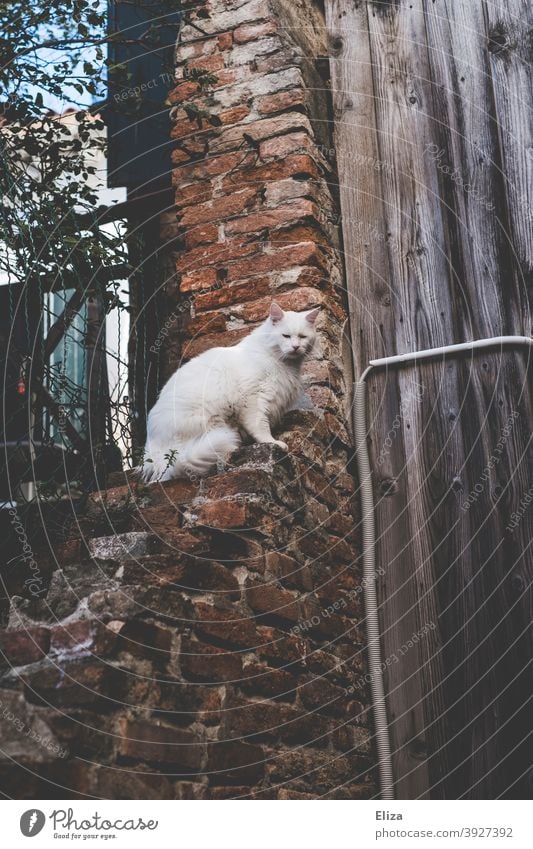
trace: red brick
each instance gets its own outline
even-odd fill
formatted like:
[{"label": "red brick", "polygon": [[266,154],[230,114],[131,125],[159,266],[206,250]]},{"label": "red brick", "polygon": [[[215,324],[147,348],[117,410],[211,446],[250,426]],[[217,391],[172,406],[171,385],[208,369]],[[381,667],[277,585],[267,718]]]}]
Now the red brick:
[{"label": "red brick", "polygon": [[206,481],[204,491],[205,497],[212,499],[234,496],[241,494],[256,496],[265,496],[270,499],[272,498],[273,482],[270,474],[260,469],[247,469],[237,468],[226,472],[222,475],[213,476]]},{"label": "red brick", "polygon": [[[202,56],[209,56],[219,51],[219,41],[217,37],[212,38],[206,38],[189,43],[186,45],[182,45],[180,49],[180,57],[187,63],[192,59]],[[185,65],[184,71],[186,70],[187,64]]]},{"label": "red brick", "polygon": [[[147,487],[142,491],[142,499],[149,499],[150,506],[177,507],[188,503],[198,495],[198,485],[185,479],[178,479],[165,482],[158,482]],[[197,536],[194,536],[184,530],[182,534],[183,546],[183,550],[192,551],[198,550],[201,546],[201,542]]]},{"label": "red brick", "polygon": [[271,740],[286,742],[292,744],[311,744],[318,747],[328,746],[330,737],[331,723],[316,713],[305,713],[289,705],[262,701],[256,702],[248,701],[238,698],[226,701],[227,707],[223,719],[223,732],[226,737],[241,737],[250,742],[257,742]]},{"label": "red brick", "polygon": [[213,638],[238,647],[254,648],[258,641],[254,623],[251,619],[236,611],[218,608],[204,603],[195,604],[196,620],[194,627],[195,632],[208,640]]},{"label": "red brick", "polygon": [[229,264],[227,269],[228,275],[228,281],[236,281],[251,277],[258,274],[277,271],[283,271],[289,267],[297,265],[314,264],[325,267],[324,255],[318,246],[313,242],[306,242],[301,244],[288,246],[272,252],[263,252],[260,256],[249,259],[238,260]]},{"label": "red brick", "polygon": [[230,242],[229,240],[222,243],[199,248],[187,252],[180,256],[176,263],[176,270],[179,272],[186,272],[195,271],[204,266],[208,266],[214,264],[223,264],[251,254],[257,253],[260,248],[260,244],[249,241],[234,240]]},{"label": "red brick", "polygon": [[307,793],[299,792],[283,788],[284,789],[279,790],[277,798],[279,800],[313,800],[316,798],[313,794]]},{"label": "red brick", "polygon": [[226,174],[233,169],[249,167],[253,165],[256,158],[255,154],[238,151],[239,152],[229,153],[206,157],[202,161],[186,164],[173,170],[173,184],[179,187],[180,183],[188,183],[194,180],[203,180]]},{"label": "red brick", "polygon": [[207,547],[205,538],[196,532],[193,534],[185,529],[177,528],[173,528],[168,539],[171,541],[172,555],[175,556],[182,554],[200,554],[207,551]]},{"label": "red brick", "polygon": [[199,69],[208,71],[213,73],[224,68],[224,59],[222,55],[218,54],[212,54],[214,55],[199,57],[188,62],[187,67],[191,69]]},{"label": "red brick", "polygon": [[170,136],[172,139],[187,140],[190,136],[197,140],[199,133],[212,131],[212,126],[204,122],[204,126],[200,128],[195,120],[188,117],[184,117],[179,120],[174,120],[171,127]]},{"label": "red brick", "polygon": [[180,656],[180,663],[182,674],[188,679],[192,681],[212,683],[219,682],[238,682],[242,675],[242,663],[241,656],[237,653],[195,641],[183,639]]},{"label": "red brick", "polygon": [[209,540],[206,534],[198,531],[192,533],[185,529],[176,527],[167,530],[168,540],[164,540],[168,544],[161,546],[161,556],[166,556],[175,560],[182,558],[187,562],[196,562],[197,559],[205,559],[204,557],[209,551]]},{"label": "red brick", "polygon": [[362,599],[355,596],[351,596],[335,585],[337,581],[333,581],[324,587],[321,587],[316,590],[316,594],[323,609],[337,609],[346,617],[350,617],[356,619],[361,616],[362,608]]},{"label": "red brick", "polygon": [[344,689],[333,684],[328,681],[323,677],[312,677],[306,682],[300,685],[298,692],[303,705],[311,711],[319,711],[334,716],[352,716],[353,700],[347,697]]},{"label": "red brick", "polygon": [[325,361],[312,360],[305,362],[301,373],[306,381],[317,383],[322,383],[331,385],[337,390],[342,390],[343,385],[340,380],[341,374],[336,367],[332,363]]},{"label": "red brick", "polygon": [[[276,300],[283,309],[289,310],[300,311],[312,308],[318,306],[326,300],[324,294],[315,289],[298,288],[287,292],[276,294]],[[272,297],[258,299],[250,303],[245,303],[233,309],[232,314],[247,321],[256,322],[265,320],[268,316]]]},{"label": "red brick", "polygon": [[271,280],[267,277],[253,278],[253,280],[231,285],[227,285],[199,295],[195,298],[194,305],[196,311],[209,310],[240,303],[255,299],[256,297],[268,294],[271,290]]},{"label": "red brick", "polygon": [[313,751],[302,747],[292,751],[286,751],[280,756],[280,752],[272,753],[268,760],[268,773],[273,784],[289,784],[291,788],[299,791],[312,790],[315,796],[331,791],[353,779],[354,775],[357,771],[353,762],[347,757],[336,757],[329,753]]},{"label": "red brick", "polygon": [[226,320],[224,314],[214,312],[213,313],[203,314],[197,316],[186,324],[185,329],[185,336],[192,337],[209,332],[211,333],[222,332],[226,330]]},{"label": "red brick", "polygon": [[292,223],[300,219],[311,218],[318,220],[320,214],[317,206],[311,200],[299,200],[286,203],[274,209],[265,209],[259,212],[252,213],[243,218],[238,218],[230,221],[226,224],[225,231],[228,236],[244,234],[267,230]]},{"label": "red brick", "polygon": [[249,799],[254,798],[253,794],[248,786],[222,786],[218,787],[209,787],[208,792],[208,800],[230,800]]},{"label": "red brick", "polygon": [[322,205],[323,201],[323,196],[317,183],[307,180],[295,180],[290,178],[268,183],[265,188],[264,193],[264,201],[266,207],[276,207],[283,203],[297,199],[306,197],[314,200],[318,205]]},{"label": "red brick", "polygon": [[200,706],[198,714],[198,722],[202,723],[207,726],[219,725],[220,723],[223,711],[223,706],[220,688],[202,688],[200,696]]},{"label": "red brick", "polygon": [[[191,159],[195,159],[204,158],[207,154],[208,142],[207,138],[201,138],[199,133],[194,136],[190,136],[184,140],[176,140],[176,146],[172,153],[172,161],[177,165],[184,163],[190,163]],[[202,131],[204,135],[207,131]]]},{"label": "red brick", "polygon": [[238,600],[241,594],[240,587],[236,578],[228,568],[220,563],[200,560],[195,563],[191,564],[184,576],[184,584],[186,589],[205,591],[207,590],[216,593],[218,598],[223,599]]},{"label": "red brick", "polygon": [[211,146],[212,151],[228,151],[245,142],[250,143],[255,146],[267,139],[280,136],[280,134],[293,133],[303,134],[302,129],[311,133],[311,126],[308,118],[300,112],[287,112],[277,116],[264,118],[259,120],[230,127],[221,131],[217,138],[212,141]]},{"label": "red brick", "polygon": [[267,698],[280,698],[293,701],[295,697],[297,687],[296,678],[284,670],[265,666],[254,661],[245,665],[243,669],[243,678],[240,684],[241,690],[246,693]]},{"label": "red brick", "polygon": [[109,488],[105,490],[96,491],[90,494],[89,499],[89,503],[108,510],[123,507],[127,503],[135,502],[138,489],[138,482],[129,483]]},{"label": "red brick", "polygon": [[227,32],[225,33],[221,33],[218,37],[218,45],[220,50],[223,51],[230,49],[233,43],[233,36],[231,32]]},{"label": "red brick", "polygon": [[114,669],[104,662],[84,661],[78,661],[60,665],[51,665],[39,670],[21,676],[25,686],[27,700],[32,701],[41,698],[49,705],[91,706],[97,703],[110,705],[108,697],[113,693],[116,698],[120,678],[124,675],[118,670]]},{"label": "red brick", "polygon": [[[200,204],[186,209],[180,219],[181,226],[189,226],[211,221],[219,221],[227,219],[233,216],[241,214],[252,205],[256,198],[256,190],[253,188],[247,188],[228,196],[224,196],[204,204]],[[216,230],[212,240],[213,241],[218,240]]]},{"label": "red brick", "polygon": [[262,37],[277,33],[277,27],[274,21],[267,21],[267,22],[256,24],[243,24],[236,29],[233,34],[234,39],[237,44],[244,44]]},{"label": "red brick", "polygon": [[[98,765],[95,769],[92,784],[86,791],[84,798],[90,795],[99,799],[114,799],[118,798],[132,800],[159,800],[164,799],[173,800],[177,798],[174,784],[163,775],[157,774],[152,770],[145,772],[140,764],[135,771],[111,769],[107,765],[103,766]],[[74,788],[73,784],[67,778],[60,781],[63,787]],[[179,784],[190,784],[190,782],[181,782]],[[117,781],[117,773],[121,777]]]},{"label": "red brick", "polygon": [[120,730],[121,738],[118,744],[118,754],[120,758],[130,761],[135,760],[145,761],[149,763],[173,765],[176,769],[183,773],[198,772],[202,767],[205,755],[205,744],[199,740],[197,735],[171,726],[156,725],[154,721],[148,722],[125,720],[121,723]]},{"label": "red brick", "polygon": [[[368,758],[372,753],[372,741],[368,729],[358,725],[342,724],[332,733],[332,742],[335,747],[342,751],[360,754]],[[353,703],[352,721],[355,722],[359,719],[359,723],[365,720],[365,713],[361,710],[361,706],[355,707],[357,703]]]},{"label": "red brick", "polygon": [[183,237],[184,244],[186,250],[190,250],[202,245],[211,244],[217,241],[218,237],[218,227],[214,224],[209,223],[194,227],[187,231]]},{"label": "red brick", "polygon": [[318,171],[315,161],[309,155],[292,155],[280,160],[276,160],[253,168],[236,169],[228,174],[223,178],[222,187],[225,191],[233,190],[247,184],[253,184],[259,186],[269,182],[300,176],[315,180],[319,179]]},{"label": "red brick", "polygon": [[258,112],[266,115],[293,108],[299,106],[305,105],[305,96],[303,91],[299,88],[280,92],[270,95],[266,95],[258,98],[255,104]]},{"label": "red brick", "polygon": [[328,240],[322,231],[318,218],[313,221],[308,220],[307,224],[299,223],[291,226],[290,221],[284,228],[270,232],[270,244],[273,249],[277,248],[284,247],[302,242],[316,242],[320,247],[328,249]]},{"label": "red brick", "polygon": [[212,85],[212,89],[216,89],[231,85],[235,82],[240,81],[241,74],[235,70],[231,69],[225,69],[220,71],[216,74],[217,78],[217,82]]},{"label": "red brick", "polygon": [[259,150],[261,160],[277,159],[285,157],[291,154],[316,154],[315,144],[307,133],[299,132],[294,132],[282,136],[271,138],[260,143]]},{"label": "red brick", "polygon": [[237,124],[250,114],[250,108],[246,106],[242,105],[240,106],[236,106],[222,112],[220,112],[218,116],[223,125],[228,125]]},{"label": "red brick", "polygon": [[312,574],[309,568],[301,564],[293,558],[286,555],[280,552],[273,551],[265,553],[265,564],[267,572],[275,578],[290,587],[294,587],[303,591],[311,591],[313,587]]},{"label": "red brick", "polygon": [[318,409],[329,409],[338,412],[342,409],[340,401],[337,395],[332,392],[328,387],[322,386],[311,386],[307,388],[307,392],[313,403]]},{"label": "red brick", "polygon": [[147,658],[163,664],[168,663],[172,644],[172,631],[140,620],[132,620],[124,625],[120,631],[119,642],[120,650],[142,658]]},{"label": "red brick", "polygon": [[50,644],[50,634],[46,628],[36,627],[17,630],[0,632],[0,651],[3,656],[0,660],[2,665],[6,663],[12,666],[19,666],[35,662],[47,654]]},{"label": "red brick", "polygon": [[72,564],[80,561],[84,555],[85,549],[82,538],[78,539],[72,539],[60,544],[54,544],[54,554],[57,562],[64,564]]},{"label": "red brick", "polygon": [[210,785],[216,786],[241,784],[249,786],[262,781],[265,769],[263,748],[234,740],[215,742],[208,745],[208,753],[207,772],[209,776]]},{"label": "red brick", "polygon": [[[227,347],[235,344],[247,335],[251,330],[250,326],[239,330],[227,331],[225,333],[202,336],[192,340],[184,345],[182,353],[184,360],[190,359],[195,356],[213,347]],[[209,526],[209,522],[205,523]]]},{"label": "red brick", "polygon": [[[193,183],[186,185],[176,187],[176,196],[175,201],[177,209],[183,208],[190,205],[204,203],[212,198],[213,190],[212,186],[210,182],[202,181],[204,182]],[[173,224],[177,221],[176,212],[172,211]]]},{"label": "red brick", "polygon": [[147,557],[137,560],[125,561],[123,579],[125,584],[141,584],[145,586],[168,587],[185,591],[211,590],[217,592],[220,597],[235,599],[240,598],[240,588],[237,580],[228,568],[218,563],[200,557],[196,558],[167,555],[157,556]]},{"label": "red brick", "polygon": [[216,285],[217,281],[217,276],[215,268],[206,268],[208,269],[203,269],[183,275],[180,282],[180,290],[183,292],[195,291],[209,288]]},{"label": "red brick", "polygon": [[[352,494],[355,489],[355,482],[353,476],[345,472],[338,472],[338,469],[333,467],[333,464],[327,462],[326,467],[333,480],[335,487],[343,493]],[[336,419],[332,416],[331,418],[336,427],[340,426]],[[325,413],[324,419],[327,420],[329,414]]]},{"label": "red brick", "polygon": [[277,663],[282,662],[288,664],[299,663],[304,661],[308,653],[308,644],[307,640],[299,636],[294,636],[271,627],[262,625],[256,627],[260,638],[260,642],[257,651],[258,656]]},{"label": "red brick", "polygon": [[139,514],[135,519],[135,526],[144,531],[150,531],[155,535],[159,543],[163,541],[169,541],[169,534],[173,537],[173,531],[177,531],[182,523],[183,508],[170,504],[165,505],[149,506],[139,509]]},{"label": "red brick", "polygon": [[[324,421],[329,433],[335,435],[335,437],[343,442],[346,446],[351,447],[352,442],[343,423],[339,419],[339,418],[332,415],[328,412],[324,412]],[[351,491],[353,491],[354,485],[353,478],[351,478]]]},{"label": "red brick", "polygon": [[258,582],[248,577],[246,584],[246,599],[249,605],[256,614],[269,615],[284,619],[293,622],[297,622],[300,618],[300,607],[296,598],[287,591],[277,587],[271,583]]},{"label": "red brick", "polygon": [[260,523],[263,517],[263,511],[260,505],[254,502],[245,503],[223,499],[202,504],[195,508],[195,523],[207,527],[236,530],[253,528]]},{"label": "red brick", "polygon": [[202,722],[207,725],[215,725],[220,723],[221,696],[218,688],[200,687],[195,683],[184,682],[165,674],[164,678],[156,679],[152,691],[151,702],[154,706],[152,715],[166,723],[171,722],[181,726],[186,726],[196,722]]},{"label": "red brick", "polygon": [[89,610],[95,615],[107,621],[117,619],[127,619],[140,616],[147,617],[155,617],[172,622],[175,627],[185,627],[190,623],[191,607],[187,599],[182,592],[175,591],[172,586],[128,586],[126,590],[99,590],[91,594],[88,599]]},{"label": "red brick", "polygon": [[309,533],[301,537],[299,543],[301,548],[305,553],[314,558],[322,557],[326,557],[328,561],[333,563],[337,562],[350,563],[354,561],[356,554],[352,546],[348,545],[344,540],[331,536],[321,530],[315,533]]},{"label": "red brick", "polygon": [[[301,480],[302,484],[317,498],[326,503],[330,508],[335,509],[338,502],[338,495],[327,479],[319,472],[314,469],[307,469],[302,475]],[[307,390],[310,392],[311,388]]]},{"label": "red brick", "polygon": [[330,518],[326,523],[326,527],[334,533],[339,535],[345,538],[354,534],[355,528],[355,522],[354,517],[350,514],[342,514],[337,510],[331,514]]},{"label": "red brick", "polygon": [[227,700],[221,732],[225,739],[242,738],[249,742],[258,742],[266,740],[276,740],[283,739],[286,727],[290,722],[298,717],[299,713],[291,706],[278,702],[271,702],[261,701],[255,702],[234,697],[231,701]]},{"label": "red brick", "polygon": [[200,87],[198,83],[190,81],[187,81],[182,83],[170,91],[168,96],[170,103],[181,103],[191,99],[194,95],[200,91]]},{"label": "red brick", "polygon": [[54,626],[50,632],[51,650],[58,652],[89,652],[98,656],[107,656],[115,646],[117,641],[117,631],[108,627],[96,620],[84,619],[71,622],[64,625]]}]

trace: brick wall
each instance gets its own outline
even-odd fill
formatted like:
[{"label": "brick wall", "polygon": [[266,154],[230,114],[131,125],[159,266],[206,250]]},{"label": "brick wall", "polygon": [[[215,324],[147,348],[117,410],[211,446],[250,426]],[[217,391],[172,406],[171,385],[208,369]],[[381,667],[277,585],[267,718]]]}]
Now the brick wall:
[{"label": "brick wall", "polygon": [[180,481],[146,488],[128,480],[92,497],[86,514],[71,528],[69,540],[37,564],[47,589],[36,598],[23,588],[12,600],[8,626],[0,635],[3,663],[0,694],[0,735],[7,742],[0,769],[15,798],[194,798],[366,798],[375,792],[363,649],[361,580],[354,535],[356,505],[345,410],[349,371],[343,361],[344,302],[341,254],[336,227],[335,175],[331,165],[323,19],[319,4],[308,0],[215,0],[191,4],[177,56],[177,84],[172,93],[176,209],[163,217],[162,234],[175,269],[166,284],[167,317],[159,343],[165,369],[171,374],[181,361],[213,345],[232,345],[266,317],[272,297],[289,310],[320,306],[321,353],[305,367],[307,401],[286,417],[279,434],[290,446],[289,456],[272,446],[247,446],[235,454],[229,467],[201,481]]}]

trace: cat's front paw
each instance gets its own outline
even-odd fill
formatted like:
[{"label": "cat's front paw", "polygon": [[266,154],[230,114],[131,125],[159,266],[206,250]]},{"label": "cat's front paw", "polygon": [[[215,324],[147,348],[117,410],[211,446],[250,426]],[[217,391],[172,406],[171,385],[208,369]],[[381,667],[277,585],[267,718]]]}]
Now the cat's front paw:
[{"label": "cat's front paw", "polygon": [[272,444],[276,445],[282,449],[284,451],[288,453],[289,449],[288,445],[284,442],[280,440],[273,440]]}]

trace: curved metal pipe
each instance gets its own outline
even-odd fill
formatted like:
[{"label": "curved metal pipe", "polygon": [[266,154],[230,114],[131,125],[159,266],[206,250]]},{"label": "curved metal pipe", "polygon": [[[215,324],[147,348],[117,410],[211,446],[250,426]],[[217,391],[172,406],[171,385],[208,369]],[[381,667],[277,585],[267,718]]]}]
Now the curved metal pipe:
[{"label": "curved metal pipe", "polygon": [[389,800],[394,799],[394,781],[384,685],[381,661],[380,635],[376,583],[376,542],[375,513],[370,460],[367,443],[366,400],[366,379],[374,369],[483,348],[520,345],[533,346],[533,338],[522,336],[500,336],[403,354],[372,360],[354,385],[354,431],[362,510],[363,564],[364,590],[369,669],[381,791],[381,798]]}]

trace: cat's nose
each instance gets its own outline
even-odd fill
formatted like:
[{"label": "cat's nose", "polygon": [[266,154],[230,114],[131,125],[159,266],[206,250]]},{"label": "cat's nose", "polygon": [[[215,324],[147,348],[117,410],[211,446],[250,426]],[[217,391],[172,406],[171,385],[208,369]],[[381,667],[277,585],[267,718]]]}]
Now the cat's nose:
[{"label": "cat's nose", "polygon": [[300,346],[299,344],[293,344],[292,347],[295,352],[299,350]]}]

